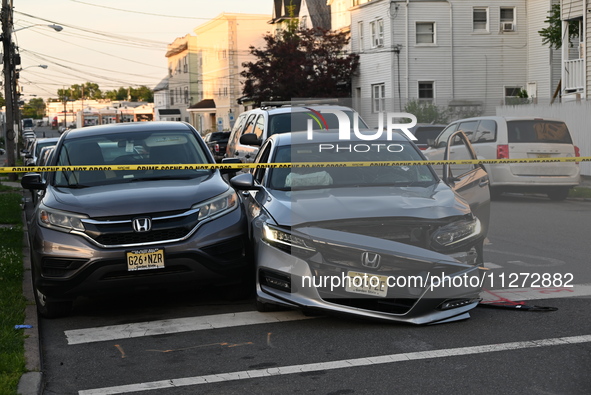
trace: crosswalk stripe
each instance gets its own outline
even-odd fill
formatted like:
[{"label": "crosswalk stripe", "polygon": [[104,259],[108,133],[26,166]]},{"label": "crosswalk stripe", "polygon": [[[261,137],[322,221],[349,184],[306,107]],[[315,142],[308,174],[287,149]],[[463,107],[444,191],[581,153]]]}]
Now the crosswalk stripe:
[{"label": "crosswalk stripe", "polygon": [[440,358],[504,351],[518,350],[541,347],[570,345],[591,342],[591,335],[554,338],[477,346],[406,353],[315,363],[233,372],[141,383],[85,390],[79,391],[79,395],[109,395],[143,391],[223,382],[284,375],[306,372],[310,372],[402,362],[416,360]]},{"label": "crosswalk stripe", "polygon": [[240,326],[293,321],[313,318],[304,316],[300,311],[291,311],[262,313],[255,311],[243,312],[215,315],[182,318],[108,326],[64,331],[69,345],[138,337],[159,335],[173,333],[214,329]]}]

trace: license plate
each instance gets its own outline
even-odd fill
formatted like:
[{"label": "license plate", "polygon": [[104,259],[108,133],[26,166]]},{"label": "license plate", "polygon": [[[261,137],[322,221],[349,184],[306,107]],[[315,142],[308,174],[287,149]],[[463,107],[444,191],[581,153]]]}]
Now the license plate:
[{"label": "license plate", "polygon": [[156,248],[151,248],[149,249],[145,249],[130,251],[126,253],[128,270],[129,271],[145,270],[154,269],[164,268],[164,250]]},{"label": "license plate", "polygon": [[387,282],[388,277],[358,272],[349,271],[347,274],[351,281],[346,281],[345,291],[347,292],[371,296],[386,297],[388,289]]},{"label": "license plate", "polygon": [[543,154],[537,154],[537,157],[540,158],[549,158],[552,156],[549,154],[541,153]]}]

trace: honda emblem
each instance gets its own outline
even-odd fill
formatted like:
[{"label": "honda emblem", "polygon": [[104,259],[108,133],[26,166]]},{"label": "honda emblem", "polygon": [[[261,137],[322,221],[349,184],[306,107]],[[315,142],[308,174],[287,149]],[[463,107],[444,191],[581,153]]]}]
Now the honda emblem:
[{"label": "honda emblem", "polygon": [[137,232],[147,232],[151,230],[152,223],[150,218],[144,217],[146,218],[137,218],[133,219],[132,223],[134,231]]},{"label": "honda emblem", "polygon": [[379,254],[366,251],[362,253],[361,258],[361,262],[362,266],[373,269],[377,269],[380,265],[381,257]]}]

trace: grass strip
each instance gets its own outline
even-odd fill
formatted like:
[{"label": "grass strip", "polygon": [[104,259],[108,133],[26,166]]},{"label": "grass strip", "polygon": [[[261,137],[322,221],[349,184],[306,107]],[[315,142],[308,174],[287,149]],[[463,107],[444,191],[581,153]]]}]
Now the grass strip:
[{"label": "grass strip", "polygon": [[12,226],[0,226],[0,361],[0,394],[16,394],[19,380],[21,376],[26,370],[26,363],[24,355],[24,335],[22,330],[15,329],[15,325],[24,324],[26,301],[22,293],[23,269],[23,234],[20,203],[21,194],[16,193],[0,194],[0,224],[7,223]]}]

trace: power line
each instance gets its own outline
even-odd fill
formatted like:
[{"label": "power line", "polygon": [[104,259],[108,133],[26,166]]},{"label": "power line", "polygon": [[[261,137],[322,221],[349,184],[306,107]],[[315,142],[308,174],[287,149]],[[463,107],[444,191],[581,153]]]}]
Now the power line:
[{"label": "power line", "polygon": [[[179,16],[171,15],[167,15],[150,13],[133,10],[128,10],[112,7],[95,4],[85,2],[77,0],[69,0],[73,2],[95,7],[114,10],[122,12],[144,15],[163,17],[167,18],[188,19],[210,20],[214,18],[196,17]],[[265,20],[269,18],[267,15],[265,18],[257,18],[256,19]],[[248,18],[251,19],[255,19],[255,18]]]}]

